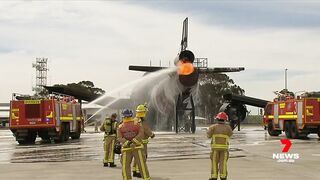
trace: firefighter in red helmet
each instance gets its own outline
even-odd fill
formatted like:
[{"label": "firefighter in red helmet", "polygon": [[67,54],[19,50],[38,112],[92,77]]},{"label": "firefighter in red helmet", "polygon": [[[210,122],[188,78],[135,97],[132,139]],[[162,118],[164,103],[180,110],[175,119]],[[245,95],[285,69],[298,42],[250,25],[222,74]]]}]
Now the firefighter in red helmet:
[{"label": "firefighter in red helmet", "polygon": [[227,163],[229,156],[229,140],[233,133],[231,127],[227,124],[226,123],[228,120],[228,116],[225,112],[221,112],[217,114],[215,118],[218,122],[218,123],[210,126],[207,132],[207,137],[212,139],[211,143],[211,147],[212,151],[210,157],[212,162],[211,165],[211,178],[208,180],[217,180],[218,178],[218,173],[220,176],[220,180],[226,180],[227,178]]}]

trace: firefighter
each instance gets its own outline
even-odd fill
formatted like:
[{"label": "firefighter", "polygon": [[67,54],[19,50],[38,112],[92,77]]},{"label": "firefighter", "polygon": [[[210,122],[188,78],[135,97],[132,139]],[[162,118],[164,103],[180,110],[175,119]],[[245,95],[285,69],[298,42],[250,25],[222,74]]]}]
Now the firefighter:
[{"label": "firefighter", "polygon": [[104,139],[104,156],[103,163],[106,168],[109,164],[109,167],[116,167],[116,165],[114,163],[114,155],[115,157],[114,151],[116,140],[116,136],[118,124],[116,120],[118,114],[114,113],[109,117],[107,116],[104,122],[101,126],[100,129],[101,131],[105,132]]},{"label": "firefighter", "polygon": [[95,131],[94,129],[95,133],[96,133],[100,132],[98,130],[100,122],[99,124],[98,120],[96,120],[94,121],[94,125]]},{"label": "firefighter", "polygon": [[132,179],[131,174],[131,164],[134,157],[137,161],[138,166],[141,171],[142,177],[145,180],[150,180],[150,178],[147,165],[146,166],[144,153],[143,151],[144,147],[142,143],[142,139],[144,135],[144,131],[141,125],[137,120],[136,118],[133,118],[133,114],[131,110],[127,109],[126,109],[122,112],[123,118],[123,122],[119,126],[117,133],[119,143],[120,141],[122,145],[121,153],[122,152],[121,158],[122,168],[122,172],[123,180],[130,180]]},{"label": "firefighter", "polygon": [[210,126],[208,131],[207,132],[207,136],[208,138],[212,138],[211,144],[212,148],[212,151],[210,157],[212,162],[211,165],[211,178],[208,180],[217,180],[218,176],[218,172],[219,172],[221,180],[226,180],[227,178],[227,163],[229,156],[229,140],[233,133],[231,128],[227,123],[226,125],[226,121],[228,121],[228,115],[224,112],[220,112],[215,117],[218,122],[218,123],[211,126]]},{"label": "firefighter", "polygon": [[[155,134],[154,134],[146,121],[146,114],[148,110],[146,104],[140,104],[142,105],[138,105],[136,111],[136,117],[141,125],[144,131],[143,137],[142,138],[142,142],[144,146],[144,150],[145,160],[147,160],[147,155],[148,157],[147,150],[147,144],[149,143],[149,139],[150,137],[153,138],[155,137]],[[135,159],[133,167],[133,177],[142,177],[139,169],[137,163],[136,159]]]}]

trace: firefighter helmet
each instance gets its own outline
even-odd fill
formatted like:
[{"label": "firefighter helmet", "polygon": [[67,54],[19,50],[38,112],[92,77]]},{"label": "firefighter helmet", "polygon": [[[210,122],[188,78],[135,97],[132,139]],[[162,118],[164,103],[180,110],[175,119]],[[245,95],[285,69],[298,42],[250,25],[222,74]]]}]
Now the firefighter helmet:
[{"label": "firefighter helmet", "polygon": [[115,113],[114,112],[111,116],[111,118],[117,118],[117,114]]},{"label": "firefighter helmet", "polygon": [[147,110],[147,109],[146,105],[141,104],[137,106],[136,112],[146,112]]},{"label": "firefighter helmet", "polygon": [[145,117],[146,115],[147,110],[148,110],[146,106],[146,105],[141,104],[137,106],[136,113],[136,117]]},{"label": "firefighter helmet", "polygon": [[132,110],[128,109],[124,109],[122,112],[123,117],[132,117],[133,115],[133,114]]},{"label": "firefighter helmet", "polygon": [[215,118],[218,120],[221,120],[228,121],[228,115],[224,112],[219,112],[216,116]]}]

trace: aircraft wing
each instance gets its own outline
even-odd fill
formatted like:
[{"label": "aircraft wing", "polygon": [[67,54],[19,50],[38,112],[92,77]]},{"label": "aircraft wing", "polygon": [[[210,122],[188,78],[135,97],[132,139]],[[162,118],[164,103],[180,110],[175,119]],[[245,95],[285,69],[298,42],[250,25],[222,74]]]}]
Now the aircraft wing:
[{"label": "aircraft wing", "polygon": [[129,68],[129,70],[137,71],[148,72],[153,72],[163,69],[167,68],[167,67],[151,66],[136,66],[130,65]]},{"label": "aircraft wing", "polygon": [[239,72],[245,70],[245,68],[243,67],[217,67],[215,68],[199,68],[198,71],[201,75],[202,74],[219,73],[235,72]]},{"label": "aircraft wing", "polygon": [[[220,73],[235,72],[239,72],[245,70],[245,68],[243,67],[217,67],[215,68],[198,68],[198,72],[201,74],[212,73]],[[129,68],[129,70],[137,71],[148,72],[154,72],[163,69],[167,68],[168,67],[151,66],[136,66],[130,65]]]}]

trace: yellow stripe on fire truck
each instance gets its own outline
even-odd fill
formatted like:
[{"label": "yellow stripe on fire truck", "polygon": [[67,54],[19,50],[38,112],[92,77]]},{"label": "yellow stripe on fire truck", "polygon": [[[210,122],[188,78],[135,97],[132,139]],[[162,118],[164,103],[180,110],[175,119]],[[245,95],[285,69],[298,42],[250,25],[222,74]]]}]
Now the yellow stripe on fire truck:
[{"label": "yellow stripe on fire truck", "polygon": [[24,104],[39,104],[42,102],[39,100],[24,100]]},{"label": "yellow stripe on fire truck", "polygon": [[298,118],[298,115],[279,115],[279,118],[282,119],[294,119]]},{"label": "yellow stripe on fire truck", "polygon": [[60,120],[73,120],[73,117],[60,117]]},{"label": "yellow stripe on fire truck", "polygon": [[[281,119],[294,119],[298,118],[298,115],[279,115],[278,118]],[[270,118],[268,119],[272,119],[276,116],[270,115],[266,117]]]},{"label": "yellow stripe on fire truck", "polygon": [[[65,117],[60,117],[60,120],[73,120],[74,118],[73,117],[69,117],[63,116]],[[81,117],[76,117],[75,119],[77,120],[81,120]]]}]

